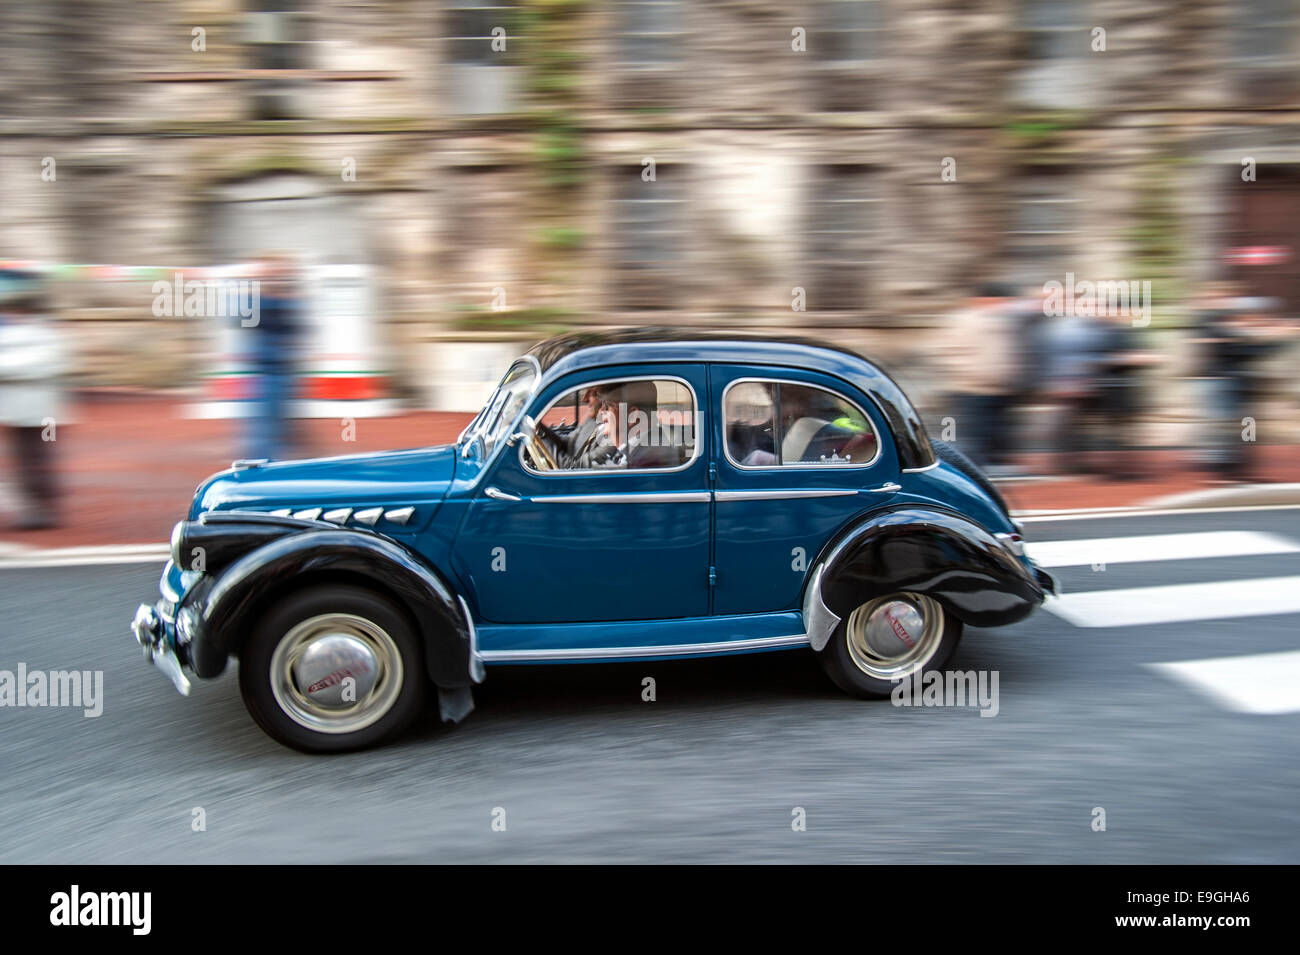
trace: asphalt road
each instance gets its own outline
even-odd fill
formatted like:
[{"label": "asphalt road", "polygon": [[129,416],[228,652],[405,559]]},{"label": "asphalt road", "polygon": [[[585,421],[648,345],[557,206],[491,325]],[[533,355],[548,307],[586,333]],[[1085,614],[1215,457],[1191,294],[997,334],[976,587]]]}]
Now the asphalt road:
[{"label": "asphalt road", "polygon": [[[968,631],[952,668],[999,671],[999,713],[991,719],[968,707],[900,707],[845,698],[824,678],[808,651],[667,664],[492,669],[468,721],[446,729],[431,715],[406,737],[380,750],[337,757],[300,756],[265,737],[245,714],[232,670],[184,699],[141,658],[126,629],[137,603],[155,598],[158,565],[0,570],[0,668],[103,670],[104,714],[87,719],[79,709],[0,707],[0,862],[903,862],[1221,863],[1300,862],[1300,705],[1286,702],[1300,687],[1273,687],[1274,713],[1249,713],[1252,677],[1235,705],[1145,664],[1239,656],[1266,680],[1278,667],[1258,654],[1300,651],[1296,612],[1247,615],[1262,605],[1222,600],[1222,588],[1173,594],[1172,603],[1198,619],[1115,627],[1078,626],[1047,610],[1012,628]],[[1300,552],[1254,553],[1197,558],[1189,537],[1165,558],[1056,568],[1068,594],[1121,590],[1229,581],[1286,600],[1300,571]],[[1027,528],[1034,542],[1244,530],[1300,547],[1300,509],[1034,523]],[[640,699],[645,675],[657,679],[657,701]],[[793,808],[806,811],[806,832],[791,829]],[[1106,810],[1106,831],[1092,830],[1095,806]],[[206,830],[192,830],[195,807],[204,810]],[[505,832],[491,826],[497,808],[505,810]],[[1135,544],[1109,549],[1144,558]]]}]

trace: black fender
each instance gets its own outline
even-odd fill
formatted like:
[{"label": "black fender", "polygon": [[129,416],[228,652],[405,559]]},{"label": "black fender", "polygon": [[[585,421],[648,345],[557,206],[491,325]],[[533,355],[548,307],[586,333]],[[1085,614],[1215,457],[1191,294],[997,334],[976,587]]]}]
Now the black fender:
[{"label": "black fender", "polygon": [[804,595],[804,620],[814,650],[824,646],[838,622],[869,598],[902,590],[930,595],[966,624],[985,628],[1013,623],[1029,615],[1045,598],[1040,578],[990,532],[957,512],[919,505],[900,505],[875,511],[837,535],[819,554]]},{"label": "black fender", "polygon": [[395,598],[410,615],[423,641],[429,678],[441,689],[467,688],[483,678],[482,663],[477,657],[473,627],[468,608],[438,572],[401,544],[373,533],[318,525],[259,545],[231,563],[208,587],[196,588],[194,601],[199,620],[185,649],[190,666],[199,678],[220,675],[229,657],[237,653],[256,622],[256,612],[263,601],[297,580],[351,578],[371,581],[377,589]]}]

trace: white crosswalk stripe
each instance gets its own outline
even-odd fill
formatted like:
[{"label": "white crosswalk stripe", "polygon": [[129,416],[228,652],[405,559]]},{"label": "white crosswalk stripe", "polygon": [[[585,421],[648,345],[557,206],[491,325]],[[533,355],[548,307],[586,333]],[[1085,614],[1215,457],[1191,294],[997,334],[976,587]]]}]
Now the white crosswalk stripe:
[{"label": "white crosswalk stripe", "polygon": [[[1117,628],[1300,613],[1300,575],[1281,576],[1077,592],[1067,591],[1046,601],[1043,608],[1079,628]],[[1300,553],[1300,543],[1280,535],[1253,531],[1217,531],[1029,543],[1028,553],[1040,566],[1054,568]],[[1189,688],[1224,709],[1242,713],[1273,715],[1300,713],[1300,650],[1145,664],[1153,672]]]},{"label": "white crosswalk stripe", "polygon": [[1071,593],[1067,593],[1044,604],[1044,608],[1081,628],[1120,627],[1300,612],[1300,576],[1293,576]]},{"label": "white crosswalk stripe", "polygon": [[1147,666],[1203,694],[1225,708],[1237,712],[1274,715],[1300,712],[1300,651],[1282,652],[1153,664]]},{"label": "white crosswalk stripe", "polygon": [[1049,568],[1083,565],[1127,563],[1184,559],[1262,555],[1300,551],[1300,544],[1279,535],[1253,531],[1219,531],[1027,543],[1028,553],[1039,566]]}]

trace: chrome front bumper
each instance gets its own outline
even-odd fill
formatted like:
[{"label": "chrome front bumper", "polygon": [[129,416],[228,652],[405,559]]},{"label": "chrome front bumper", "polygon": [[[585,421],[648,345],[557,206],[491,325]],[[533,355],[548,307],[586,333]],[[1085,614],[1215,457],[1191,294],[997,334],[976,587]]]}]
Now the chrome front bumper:
[{"label": "chrome front bumper", "polygon": [[177,690],[184,695],[190,695],[191,684],[185,673],[179,660],[166,639],[165,626],[155,607],[142,603],[138,608],[131,626],[132,632],[136,640],[143,649],[144,657],[170,678]]}]

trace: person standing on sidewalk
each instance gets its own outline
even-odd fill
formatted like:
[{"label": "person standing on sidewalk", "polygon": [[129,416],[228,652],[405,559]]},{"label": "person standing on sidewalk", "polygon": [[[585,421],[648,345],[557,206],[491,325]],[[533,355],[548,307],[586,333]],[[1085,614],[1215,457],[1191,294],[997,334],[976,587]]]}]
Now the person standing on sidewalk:
[{"label": "person standing on sidewalk", "polygon": [[54,458],[56,430],[61,419],[63,398],[61,380],[66,368],[61,340],[50,319],[43,285],[37,273],[0,268],[0,423],[8,428],[13,458],[23,499],[14,525],[17,530],[36,530],[56,527],[58,498]]},{"label": "person standing on sidewalk", "polygon": [[1013,291],[1001,285],[991,284],[982,287],[952,318],[947,328],[943,344],[943,360],[950,389],[958,445],[980,468],[988,468],[1006,448],[1010,423],[1009,408],[1016,387],[1017,357],[1012,310]]},{"label": "person standing on sidewalk", "polygon": [[1198,450],[1200,463],[1218,478],[1225,481],[1234,469],[1234,450],[1239,441],[1234,417],[1242,403],[1238,386],[1237,321],[1234,313],[1237,289],[1229,283],[1208,283],[1196,301],[1196,326],[1189,343],[1195,347],[1193,379],[1196,384],[1201,407],[1202,432]]},{"label": "person standing on sidewalk", "polygon": [[1095,469],[1084,453],[1089,444],[1086,430],[1090,411],[1095,405],[1097,383],[1105,337],[1102,320],[1089,311],[1071,308],[1049,319],[1045,334],[1045,394],[1052,407],[1049,431],[1052,448],[1060,461],[1059,470],[1089,472]]},{"label": "person standing on sidewalk", "polygon": [[274,460],[291,456],[292,437],[290,427],[290,415],[303,321],[296,263],[289,255],[282,253],[264,253],[256,259],[254,277],[259,282],[258,297],[259,306],[257,323],[240,330],[251,337],[249,351],[253,375],[253,401],[248,422],[245,457]]}]

